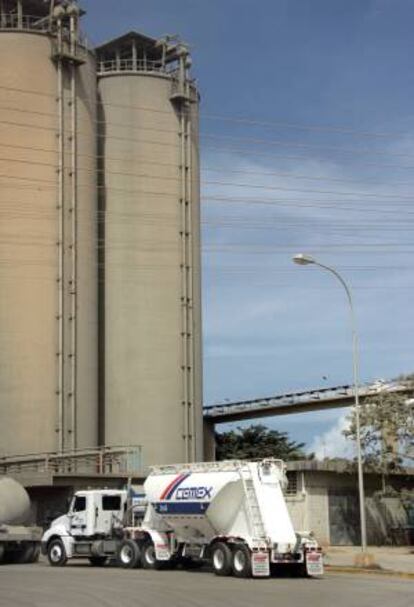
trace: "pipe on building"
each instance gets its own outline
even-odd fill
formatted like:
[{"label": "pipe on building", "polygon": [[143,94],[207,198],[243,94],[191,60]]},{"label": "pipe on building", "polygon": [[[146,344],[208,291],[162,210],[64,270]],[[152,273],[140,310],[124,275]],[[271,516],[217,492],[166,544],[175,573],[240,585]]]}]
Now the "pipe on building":
[{"label": "pipe on building", "polygon": [[[72,449],[77,449],[77,336],[77,89],[76,85],[77,69],[75,62],[72,62],[71,69],[71,184],[71,252],[72,268],[70,284],[71,307],[71,377],[70,398],[71,406],[70,410],[71,428],[71,445]],[[70,14],[70,51],[72,56],[75,56],[76,50],[78,29],[77,10],[72,10]]]},{"label": "pipe on building", "polygon": [[58,361],[58,386],[57,390],[58,400],[58,422],[57,426],[58,440],[58,450],[63,452],[64,446],[64,345],[64,243],[64,176],[63,172],[64,168],[64,115],[63,92],[63,67],[61,54],[63,41],[62,38],[62,21],[59,17],[57,20],[57,42],[59,55],[57,59],[57,78],[58,94],[57,96],[58,108],[58,202],[58,276],[57,280],[58,286],[58,349],[57,353]]},{"label": "pipe on building", "polygon": [[[195,421],[194,417],[195,407],[195,388],[194,383],[195,379],[194,375],[195,371],[194,366],[194,334],[193,311],[194,295],[193,290],[193,229],[192,206],[193,202],[192,193],[192,165],[191,132],[191,116],[187,114],[186,125],[186,146],[187,164],[186,168],[187,194],[188,195],[186,203],[187,217],[186,239],[187,251],[187,287],[188,291],[187,296],[187,339],[188,357],[189,365],[187,371],[187,375],[189,386],[189,394],[188,409],[189,423],[190,461],[196,461]],[[186,85],[188,88],[188,81]]]},{"label": "pipe on building", "polygon": [[188,290],[187,283],[187,254],[186,237],[187,221],[186,217],[187,197],[186,169],[187,165],[185,134],[186,130],[185,123],[185,111],[181,103],[179,115],[180,161],[181,189],[180,193],[181,215],[181,271],[182,279],[181,302],[181,313],[182,321],[181,325],[182,345],[182,373],[183,395],[182,405],[183,407],[183,425],[184,459],[185,463],[189,461],[189,436],[188,403],[188,388],[187,375],[188,363],[187,334],[188,330],[187,323]]}]

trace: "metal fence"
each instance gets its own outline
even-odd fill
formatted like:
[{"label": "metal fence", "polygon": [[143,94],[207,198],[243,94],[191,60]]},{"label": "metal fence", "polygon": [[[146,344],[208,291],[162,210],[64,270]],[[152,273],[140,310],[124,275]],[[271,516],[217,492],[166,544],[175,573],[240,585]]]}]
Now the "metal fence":
[{"label": "metal fence", "polygon": [[119,59],[107,60],[98,62],[98,73],[119,72],[150,72],[165,73],[169,74],[177,70],[173,64],[164,64],[160,61],[153,61],[128,58],[130,59]]},{"label": "metal fence", "polygon": [[49,29],[49,19],[37,16],[25,15],[18,15],[15,13],[1,13],[0,18],[0,29],[32,30],[33,31],[47,32]]},{"label": "metal fence", "polygon": [[0,474],[33,473],[72,474],[119,474],[133,476],[143,474],[142,448],[138,446],[125,446],[106,447],[82,449],[62,453],[50,452],[0,457]]},{"label": "metal fence", "polygon": [[[29,31],[53,34],[56,34],[56,24],[50,21],[49,17],[42,17],[30,15],[23,15],[19,16],[15,13],[2,13],[0,15],[0,30],[8,30]],[[78,46],[83,47],[83,52],[90,50],[92,46],[86,35],[81,30],[77,34],[77,38]],[[63,29],[63,37],[69,38],[69,30],[66,28]]]}]

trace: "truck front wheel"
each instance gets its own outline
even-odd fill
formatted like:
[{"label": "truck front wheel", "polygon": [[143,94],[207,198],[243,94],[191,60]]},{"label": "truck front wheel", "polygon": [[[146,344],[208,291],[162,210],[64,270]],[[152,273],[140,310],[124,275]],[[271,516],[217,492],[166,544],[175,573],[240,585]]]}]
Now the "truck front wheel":
[{"label": "truck front wheel", "polygon": [[47,549],[47,555],[49,562],[51,566],[64,566],[67,561],[67,556],[65,548],[63,542],[59,539],[55,539],[50,542]]},{"label": "truck front wheel", "polygon": [[138,545],[135,541],[130,539],[126,539],[119,544],[116,557],[118,565],[123,568],[130,569],[137,568],[140,564],[140,549]]},{"label": "truck front wheel", "polygon": [[227,544],[221,542],[217,542],[214,546],[212,550],[212,562],[215,574],[219,576],[227,576],[231,574],[232,570],[232,553],[230,549]]},{"label": "truck front wheel", "polygon": [[251,560],[251,554],[249,549],[246,545],[242,544],[236,544],[234,547],[232,557],[232,566],[233,572],[236,577],[245,578],[251,577],[252,573]]}]

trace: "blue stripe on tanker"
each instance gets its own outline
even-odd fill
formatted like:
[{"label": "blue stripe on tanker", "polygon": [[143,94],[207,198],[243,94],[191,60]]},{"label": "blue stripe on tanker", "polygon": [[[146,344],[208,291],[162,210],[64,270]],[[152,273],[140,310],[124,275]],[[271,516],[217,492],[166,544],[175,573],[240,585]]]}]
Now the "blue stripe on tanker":
[{"label": "blue stripe on tanker", "polygon": [[152,504],[152,505],[157,513],[162,515],[165,514],[178,514],[182,515],[187,514],[192,514],[197,515],[204,514],[211,502],[179,502],[181,503],[173,502],[156,502]]}]

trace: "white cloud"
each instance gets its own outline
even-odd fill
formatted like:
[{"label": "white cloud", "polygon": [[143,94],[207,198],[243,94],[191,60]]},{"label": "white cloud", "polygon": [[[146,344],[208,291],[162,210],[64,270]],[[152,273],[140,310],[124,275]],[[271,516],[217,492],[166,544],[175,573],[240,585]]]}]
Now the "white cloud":
[{"label": "white cloud", "polygon": [[331,458],[336,457],[353,458],[355,451],[354,445],[352,441],[344,437],[343,432],[349,425],[347,418],[348,413],[344,413],[336,422],[336,423],[323,433],[314,437],[313,441],[309,447],[309,451],[315,453],[316,459],[323,459],[327,457]]},{"label": "white cloud", "polygon": [[[361,346],[361,379],[366,381],[379,376],[390,378],[412,368],[411,330],[414,326],[411,312],[413,300],[413,273],[406,257],[412,246],[412,213],[408,197],[414,192],[414,180],[407,171],[397,170],[393,166],[410,164],[405,154],[414,155],[414,136],[396,140],[362,141],[362,147],[372,147],[374,156],[329,153],[324,146],[279,154],[253,146],[245,153],[203,150],[203,297],[205,402],[220,400],[221,395],[236,399],[317,386],[326,375],[331,385],[352,382],[351,345],[347,305],[343,291],[330,275],[315,268],[300,269],[291,262],[292,254],[303,251],[338,269],[350,285],[353,293]],[[330,441],[337,449],[345,442],[338,428],[335,438],[325,437],[325,453],[330,454]],[[342,148],[358,148],[357,143],[339,143]]]}]

